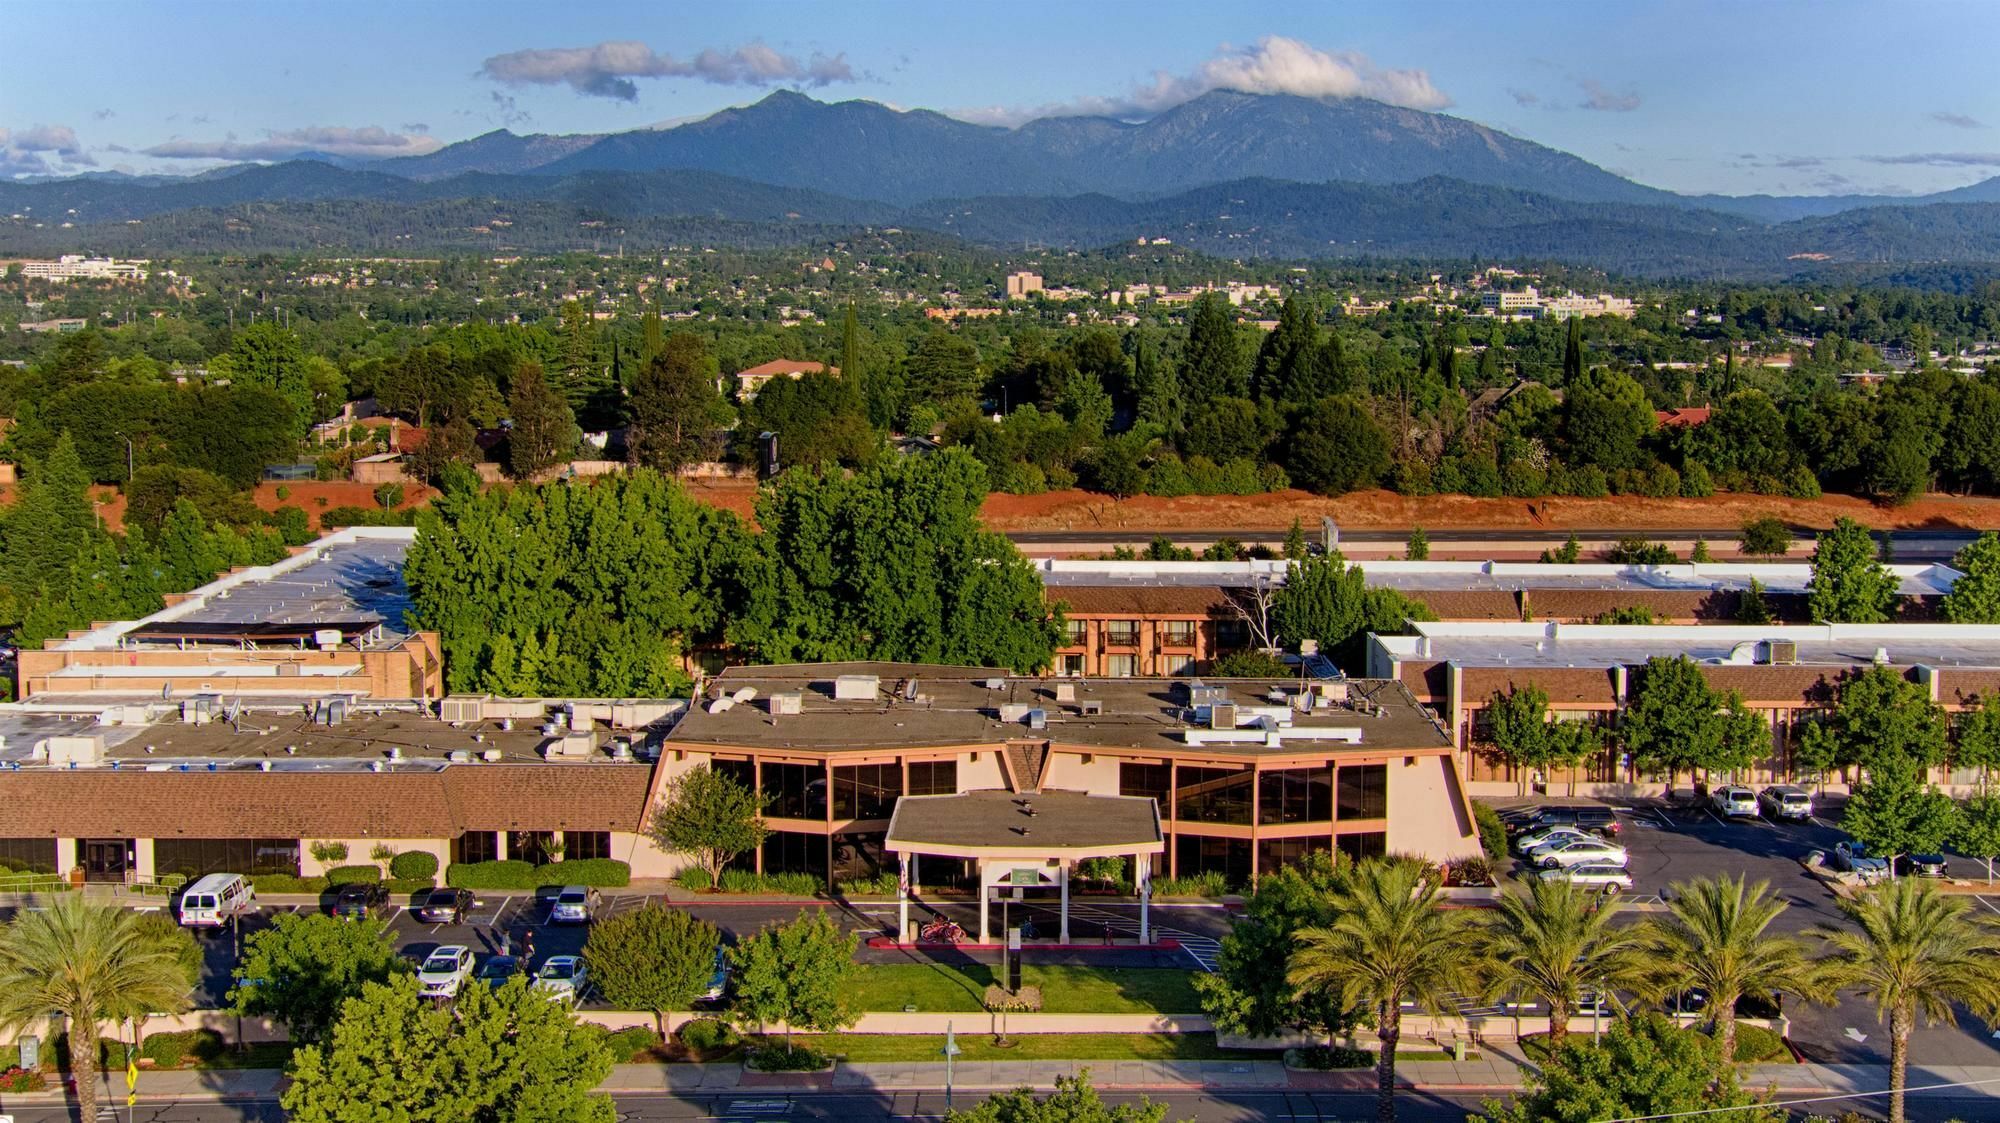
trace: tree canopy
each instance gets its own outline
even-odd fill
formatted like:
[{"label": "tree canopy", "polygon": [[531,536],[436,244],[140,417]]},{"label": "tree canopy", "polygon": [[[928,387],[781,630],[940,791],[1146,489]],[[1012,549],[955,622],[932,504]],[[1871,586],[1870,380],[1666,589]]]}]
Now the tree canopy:
[{"label": "tree canopy", "polygon": [[689,855],[716,881],[734,856],[755,851],[770,833],[762,816],[764,801],[759,795],[711,768],[696,768],[677,777],[666,789],[648,827],[648,836],[665,851]]},{"label": "tree canopy", "polygon": [[1641,768],[1666,771],[1670,778],[1684,770],[1726,772],[1744,768],[1772,752],[1770,728],[1763,718],[1745,708],[1736,694],[1723,695],[1710,687],[1697,664],[1686,656],[1654,657],[1639,671],[1633,701],[1621,717],[1618,734]]},{"label": "tree canopy", "polygon": [[1843,516],[1827,531],[1819,536],[1811,562],[1811,575],[1807,588],[1809,610],[1814,621],[1838,623],[1873,623],[1887,621],[1896,596],[1897,582],[1878,558],[1877,547],[1868,529]]},{"label": "tree canopy", "polygon": [[1529,1077],[1524,1092],[1508,1104],[1488,1103],[1484,1119],[1489,1123],[1565,1123],[1708,1112],[1701,1118],[1729,1123],[1781,1123],[1783,1112],[1757,1106],[1760,1098],[1740,1087],[1733,1066],[1725,1062],[1719,1043],[1708,1035],[1687,1030],[1662,1014],[1648,1013],[1615,1020],[1599,1042],[1571,1035]]},{"label": "tree canopy", "polygon": [[382,922],[371,919],[345,921],[318,914],[278,913],[269,928],[251,933],[245,941],[243,956],[235,970],[230,1000],[240,1014],[272,1017],[286,1024],[295,1042],[318,1042],[331,1030],[346,1001],[360,996],[366,986],[411,973],[412,967],[398,953]]},{"label": "tree canopy", "polygon": [[720,936],[714,925],[694,917],[689,911],[650,900],[639,909],[596,921],[591,927],[583,953],[590,981],[615,1009],[653,1011],[658,1032],[665,1037],[665,1012],[689,1009],[706,991],[714,973]]}]

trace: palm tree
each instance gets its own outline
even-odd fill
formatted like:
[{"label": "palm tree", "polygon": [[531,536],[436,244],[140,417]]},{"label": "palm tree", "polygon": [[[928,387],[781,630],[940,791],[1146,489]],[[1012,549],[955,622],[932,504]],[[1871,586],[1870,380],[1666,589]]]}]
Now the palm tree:
[{"label": "palm tree", "polygon": [[1468,912],[1440,908],[1441,879],[1430,875],[1424,863],[1403,857],[1349,864],[1340,870],[1328,898],[1333,919],[1328,926],[1300,929],[1289,963],[1288,982],[1298,989],[1325,988],[1347,1009],[1365,1005],[1374,1008],[1381,1048],[1377,1066],[1377,1119],[1383,1123],[1395,1120],[1395,1053],[1400,1038],[1402,1006],[1411,1002],[1434,1014],[1452,1013],[1456,996],[1476,990],[1477,949]]},{"label": "palm tree", "polygon": [[1972,917],[1972,907],[1964,900],[1941,895],[1929,884],[1909,878],[1874,888],[1856,900],[1840,902],[1844,914],[1859,927],[1821,926],[1814,930],[1831,944],[1831,951],[1819,964],[1824,986],[1855,988],[1875,1003],[1879,1018],[1887,1021],[1891,1042],[1891,1123],[1903,1122],[1909,1039],[1919,1014],[1928,1025],[1952,1018],[1953,1004],[1964,1004],[1990,1020],[2000,1011],[2000,932],[1988,916]]},{"label": "palm tree", "polygon": [[1549,1045],[1558,1046],[1567,1035],[1569,1018],[1586,990],[1597,990],[1600,1002],[1614,990],[1643,989],[1651,967],[1643,952],[1648,934],[1642,926],[1615,924],[1622,909],[1618,899],[1562,881],[1536,880],[1528,895],[1506,894],[1480,935],[1488,995],[1532,996],[1546,1003],[1549,1013]]},{"label": "palm tree", "polygon": [[119,1021],[157,1011],[183,1010],[195,981],[180,948],[157,927],[146,924],[139,913],[89,903],[76,893],[56,895],[45,910],[23,911],[0,931],[0,1028],[15,1033],[56,1013],[68,1023],[70,1056],[83,1120],[97,1118],[99,1023],[105,1019]]},{"label": "palm tree", "polygon": [[1653,929],[1653,942],[1660,973],[1651,989],[1658,994],[1695,985],[1709,994],[1708,1013],[1726,1064],[1735,1060],[1736,1002],[1744,995],[1763,996],[1780,989],[1811,996],[1820,992],[1803,946],[1797,940],[1768,933],[1771,923],[1789,906],[1770,895],[1768,881],[1749,886],[1746,878],[1725,876],[1674,884],[1667,905],[1670,914]]}]

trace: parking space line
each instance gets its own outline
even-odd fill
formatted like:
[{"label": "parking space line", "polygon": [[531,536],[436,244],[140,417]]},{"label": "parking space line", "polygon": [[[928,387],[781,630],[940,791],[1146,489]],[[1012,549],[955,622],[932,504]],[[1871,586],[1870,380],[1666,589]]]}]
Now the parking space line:
[{"label": "parking space line", "polygon": [[1996,905],[1990,900],[1984,896],[1980,895],[1974,895],[1974,899],[1978,900],[1981,904],[1990,909],[1996,913],[2000,913],[2000,905]]},{"label": "parking space line", "polygon": [[502,900],[495,910],[489,927],[499,927],[508,907],[514,898],[510,895]]}]

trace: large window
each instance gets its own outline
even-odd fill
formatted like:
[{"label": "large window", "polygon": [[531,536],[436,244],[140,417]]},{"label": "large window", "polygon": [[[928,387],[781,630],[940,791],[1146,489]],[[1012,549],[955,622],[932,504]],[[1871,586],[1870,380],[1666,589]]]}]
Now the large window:
[{"label": "large window", "polygon": [[563,860],[596,859],[611,858],[610,831],[564,831],[563,836]]},{"label": "large window", "polygon": [[1161,814],[1165,814],[1170,794],[1171,766],[1166,764],[1148,764],[1121,762],[1119,766],[1120,782],[1120,794],[1126,796],[1145,796],[1153,798],[1159,806]]},{"label": "large window", "polygon": [[1260,877],[1268,876],[1284,866],[1297,864],[1311,853],[1331,850],[1331,843],[1325,835],[1307,837],[1260,840],[1258,844],[1258,868]]},{"label": "large window", "polygon": [[794,764],[766,763],[762,766],[763,794],[767,798],[766,814],[773,817],[803,819],[824,819],[826,815],[826,798],[825,770],[818,764]]},{"label": "large window", "polygon": [[44,873],[54,874],[57,864],[57,847],[55,838],[0,838],[0,869],[23,872]]},{"label": "large window", "polygon": [[1265,824],[1281,824],[1330,821],[1332,801],[1332,771],[1329,767],[1264,771],[1259,778],[1259,822]]},{"label": "large window", "polygon": [[1111,645],[1130,646],[1137,645],[1139,641],[1139,623],[1135,620],[1109,620],[1103,624],[1103,633],[1105,642]]},{"label": "large window", "polygon": [[1188,620],[1170,620],[1162,623],[1162,639],[1165,644],[1173,646],[1193,646],[1196,641],[1196,622]]},{"label": "large window", "polygon": [[786,831],[774,831],[767,838],[763,846],[764,869],[767,873],[804,872],[823,878],[827,873],[828,839],[825,835]]},{"label": "large window", "polygon": [[1371,858],[1382,857],[1386,852],[1386,832],[1362,832],[1336,835],[1338,849],[1345,858],[1356,861]]},{"label": "large window", "polygon": [[299,843],[297,839],[202,839],[162,838],[155,841],[155,875],[179,874],[192,879],[209,873],[278,874],[299,875]]},{"label": "large window", "polygon": [[1057,673],[1062,676],[1073,677],[1081,676],[1084,672],[1084,656],[1079,654],[1063,654],[1058,656],[1058,668]]},{"label": "large window", "polygon": [[1121,678],[1133,677],[1137,672],[1137,657],[1130,654],[1112,654],[1105,656],[1106,677]]},{"label": "large window", "polygon": [[1251,823],[1251,786],[1254,773],[1245,769],[1229,769],[1181,767],[1178,771],[1178,790],[1176,794],[1176,818],[1183,821],[1244,825]]},{"label": "large window", "polygon": [[551,844],[556,836],[552,831],[509,831],[508,836],[508,859],[524,861],[537,866],[549,864],[554,860]]},{"label": "large window", "polygon": [[847,832],[833,835],[832,840],[834,878],[836,882],[870,879],[885,871],[894,872],[894,862],[885,859],[883,848],[885,836],[882,832]]},{"label": "large window", "polygon": [[1085,643],[1087,635],[1087,622],[1080,619],[1066,619],[1064,623],[1065,646],[1077,646]]},{"label": "large window", "polygon": [[1250,877],[1251,843],[1246,839],[1214,838],[1181,834],[1176,837],[1176,853],[1179,877],[1185,878],[1212,871],[1221,873],[1230,886],[1239,887],[1247,883]]},{"label": "large window", "polygon": [[496,860],[499,856],[497,831],[471,831],[462,834],[451,843],[451,857],[452,863],[476,863]]},{"label": "large window", "polygon": [[957,793],[957,760],[952,760],[910,762],[908,769],[908,795],[948,795]]},{"label": "large window", "polygon": [[834,769],[834,817],[838,819],[885,819],[891,816],[896,801],[902,793],[902,773],[900,763],[869,765],[839,766]]},{"label": "large window", "polygon": [[1343,820],[1386,818],[1386,765],[1379,764],[1341,766],[1338,770],[1338,818]]},{"label": "large window", "polygon": [[745,760],[711,759],[709,766],[713,772],[728,779],[747,791],[756,791],[755,766],[753,761]]}]

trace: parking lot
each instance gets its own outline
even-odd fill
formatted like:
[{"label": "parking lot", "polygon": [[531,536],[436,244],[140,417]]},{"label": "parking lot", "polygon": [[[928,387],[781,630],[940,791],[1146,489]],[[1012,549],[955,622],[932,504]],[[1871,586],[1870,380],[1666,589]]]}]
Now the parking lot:
[{"label": "parking lot", "polygon": [[[1774,921],[1774,928],[1816,944],[1809,932],[1814,926],[1845,924],[1832,889],[1806,870],[1802,860],[1814,850],[1828,851],[1847,837],[1838,827],[1839,804],[1824,807],[1810,822],[1773,822],[1763,818],[1724,819],[1711,810],[1656,801],[1635,801],[1619,805],[1620,841],[1627,849],[1634,890],[1623,898],[1644,914],[1662,910],[1661,895],[1673,882],[1727,874],[1768,881],[1774,894],[1791,906]],[[1808,1061],[1823,1063],[1887,1064],[1888,1038],[1871,1005],[1847,995],[1836,1007],[1814,1007],[1793,999],[1785,1001],[1783,1009],[1792,1022],[1791,1042]],[[1978,1018],[1962,1015],[1957,1024],[1918,1029],[1912,1037],[1911,1059],[1926,1064],[2000,1065],[2000,1042]],[[1983,864],[1954,856],[1953,874],[1960,877],[1984,874]],[[2000,885],[1993,894],[1974,898],[1978,906],[2000,913]],[[1590,801],[1553,798],[1541,802],[1560,804]]]}]

